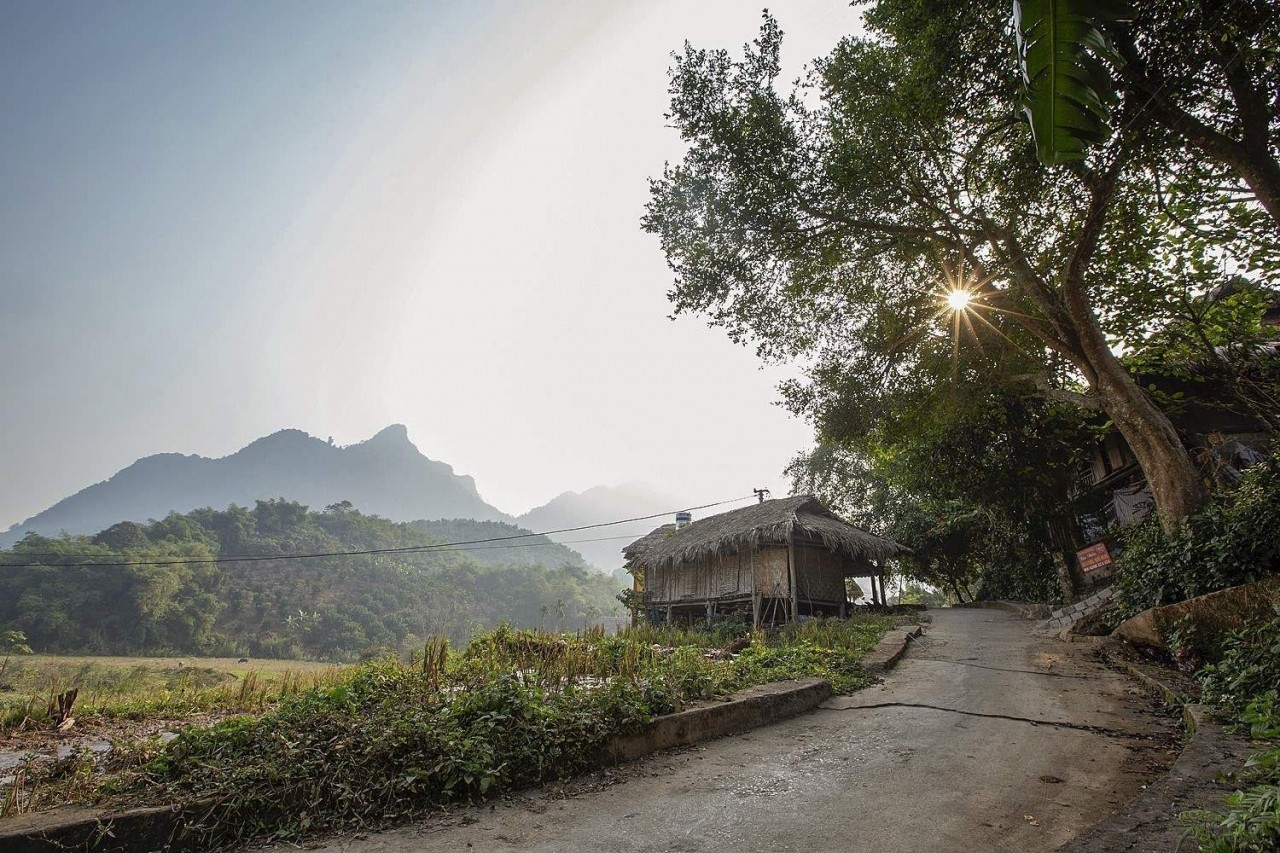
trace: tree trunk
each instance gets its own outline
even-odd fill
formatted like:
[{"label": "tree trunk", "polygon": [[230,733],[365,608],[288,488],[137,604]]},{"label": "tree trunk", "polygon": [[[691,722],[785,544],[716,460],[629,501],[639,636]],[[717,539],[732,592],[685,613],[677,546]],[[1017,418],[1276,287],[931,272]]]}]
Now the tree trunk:
[{"label": "tree trunk", "polygon": [[1171,421],[1136,383],[1125,367],[1110,349],[1078,281],[1071,281],[1064,286],[1065,306],[1078,336],[1080,355],[1085,361],[1086,373],[1105,412],[1125,439],[1136,457],[1151,490],[1160,522],[1166,532],[1171,532],[1202,504],[1204,497],[1204,488],[1198,472]]},{"label": "tree trunk", "polygon": [[1091,196],[1076,247],[1062,275],[1058,305],[1048,293],[1042,293],[1042,301],[1051,305],[1049,315],[1077,366],[1096,393],[1100,405],[1132,449],[1150,487],[1160,522],[1166,532],[1171,532],[1199,507],[1205,496],[1200,476],[1170,420],[1137,384],[1108,344],[1088,297],[1085,274],[1096,249],[1114,192],[1121,161],[1117,159],[1106,172],[1089,174],[1085,179]]}]

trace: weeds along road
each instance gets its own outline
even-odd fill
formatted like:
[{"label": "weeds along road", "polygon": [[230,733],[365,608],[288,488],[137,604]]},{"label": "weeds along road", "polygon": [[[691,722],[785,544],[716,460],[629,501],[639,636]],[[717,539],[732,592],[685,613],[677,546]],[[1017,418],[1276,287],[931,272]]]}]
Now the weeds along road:
[{"label": "weeds along road", "polygon": [[456,851],[922,851],[1050,851],[1137,794],[1145,781],[1173,760],[1173,720],[1150,709],[1149,701],[1122,676],[1095,662],[1090,646],[1033,638],[1027,621],[996,610],[932,610],[934,623],[884,683],[850,697],[837,697],[802,717],[683,752],[663,754],[590,777],[562,792],[541,792],[364,838],[332,840],[326,849],[368,853]]}]

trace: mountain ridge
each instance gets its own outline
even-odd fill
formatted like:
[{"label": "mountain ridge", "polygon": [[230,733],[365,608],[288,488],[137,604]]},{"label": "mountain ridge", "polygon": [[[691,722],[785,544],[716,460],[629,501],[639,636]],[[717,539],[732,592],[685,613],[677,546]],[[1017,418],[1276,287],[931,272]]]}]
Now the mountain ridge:
[{"label": "mountain ridge", "polygon": [[[645,483],[633,481],[612,486],[595,486],[580,492],[564,491],[542,505],[531,509],[515,519],[515,523],[528,529],[538,531],[556,530],[674,511],[681,503],[676,498],[660,493]],[[663,522],[662,518],[618,524],[592,531],[593,537],[607,541],[583,542],[585,531],[548,535],[554,541],[570,545],[590,563],[607,572],[612,572],[621,567],[624,561],[620,550],[627,544],[646,534]]]},{"label": "mountain ridge", "polygon": [[0,547],[9,547],[29,531],[45,535],[92,534],[121,521],[141,522],[203,507],[252,506],[255,500],[282,497],[317,507],[348,500],[361,511],[403,521],[450,518],[511,522],[512,517],[483,500],[472,477],[455,473],[451,465],[427,457],[411,442],[404,424],[393,424],[360,443],[339,447],[295,428],[282,429],[259,438],[223,458],[168,452],[142,457],[107,479],[88,486],[0,533]]}]

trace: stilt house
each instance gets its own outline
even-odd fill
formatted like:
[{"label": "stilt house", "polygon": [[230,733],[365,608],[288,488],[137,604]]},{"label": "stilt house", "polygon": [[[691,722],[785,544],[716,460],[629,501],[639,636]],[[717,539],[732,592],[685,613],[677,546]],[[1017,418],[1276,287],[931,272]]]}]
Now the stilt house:
[{"label": "stilt house", "polygon": [[749,620],[756,627],[792,621],[799,615],[846,616],[849,606],[846,577],[871,577],[874,595],[875,579],[883,576],[883,560],[910,553],[908,548],[842,521],[813,496],[797,496],[766,501],[683,525],[664,525],[624,548],[646,618],[655,622],[710,622],[727,618]]}]

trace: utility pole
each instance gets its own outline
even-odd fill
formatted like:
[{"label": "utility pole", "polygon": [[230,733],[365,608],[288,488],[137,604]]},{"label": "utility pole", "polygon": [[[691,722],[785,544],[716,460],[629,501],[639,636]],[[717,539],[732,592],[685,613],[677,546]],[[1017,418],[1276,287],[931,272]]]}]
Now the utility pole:
[{"label": "utility pole", "polygon": [[770,495],[770,490],[767,488],[757,488],[752,490],[757,498],[759,503],[763,503],[768,495]]}]

